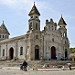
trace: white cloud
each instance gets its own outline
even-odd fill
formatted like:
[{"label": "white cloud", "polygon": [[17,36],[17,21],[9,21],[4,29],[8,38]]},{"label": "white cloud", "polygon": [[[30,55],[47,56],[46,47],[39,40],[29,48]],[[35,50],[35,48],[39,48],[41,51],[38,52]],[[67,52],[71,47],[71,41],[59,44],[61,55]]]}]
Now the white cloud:
[{"label": "white cloud", "polygon": [[33,2],[33,0],[1,0],[0,4],[3,4],[10,7],[11,8],[17,8],[21,9],[25,8],[29,8],[29,6],[31,6]]},{"label": "white cloud", "polygon": [[[19,9],[17,8],[22,9],[27,9],[27,10],[31,7],[33,6],[34,1],[35,1],[37,6],[39,7],[37,8],[44,9],[51,9],[47,7],[49,6],[48,5],[46,1],[42,1],[38,0],[40,1],[34,0],[0,0],[0,4],[2,4],[10,7],[11,8],[17,9],[15,8]],[[46,6],[45,7],[45,5],[46,5]]]}]

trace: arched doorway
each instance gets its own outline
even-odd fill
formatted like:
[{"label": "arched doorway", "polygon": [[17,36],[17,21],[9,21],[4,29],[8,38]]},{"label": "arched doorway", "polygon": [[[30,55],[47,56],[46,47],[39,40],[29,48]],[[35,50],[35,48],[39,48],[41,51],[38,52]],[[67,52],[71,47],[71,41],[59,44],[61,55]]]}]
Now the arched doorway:
[{"label": "arched doorway", "polygon": [[56,49],[53,45],[51,48],[51,59],[56,59]]},{"label": "arched doorway", "polygon": [[39,46],[37,44],[35,47],[35,60],[39,60]]},{"label": "arched doorway", "polygon": [[9,55],[10,59],[13,59],[14,51],[15,50],[11,47],[9,51]]},{"label": "arched doorway", "polygon": [[67,59],[68,58],[67,55],[67,49],[65,49],[65,58]]}]

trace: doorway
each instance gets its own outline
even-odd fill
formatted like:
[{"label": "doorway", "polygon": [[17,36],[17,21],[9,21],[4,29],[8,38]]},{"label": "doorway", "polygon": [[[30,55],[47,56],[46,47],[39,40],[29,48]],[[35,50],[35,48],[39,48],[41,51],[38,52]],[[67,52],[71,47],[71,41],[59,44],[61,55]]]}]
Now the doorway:
[{"label": "doorway", "polygon": [[37,44],[35,47],[35,60],[39,60],[39,46]]},{"label": "doorway", "polygon": [[67,53],[67,49],[65,49],[65,58],[68,59]]},{"label": "doorway", "polygon": [[13,59],[14,51],[15,50],[11,47],[9,51],[9,55],[10,59]]},{"label": "doorway", "polygon": [[51,48],[51,59],[56,59],[56,49],[53,45]]}]

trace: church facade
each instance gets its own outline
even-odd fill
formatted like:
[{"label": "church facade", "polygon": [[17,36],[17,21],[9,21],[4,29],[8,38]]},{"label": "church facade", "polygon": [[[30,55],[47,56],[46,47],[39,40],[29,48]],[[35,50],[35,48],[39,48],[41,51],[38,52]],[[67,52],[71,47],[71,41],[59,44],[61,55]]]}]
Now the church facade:
[{"label": "church facade", "polygon": [[4,21],[2,24],[0,28],[0,60],[17,59],[32,60],[40,60],[41,58],[41,57],[46,60],[53,59],[55,59],[60,60],[62,56],[63,57],[69,59],[69,41],[67,36],[67,32],[66,25],[67,25],[62,16],[61,17],[58,23],[58,24],[53,21],[53,19],[50,19],[50,21],[48,20],[46,20],[46,27],[45,25],[44,30],[41,31],[40,28],[40,20],[39,18],[40,14],[38,10],[35,5],[36,4],[34,4],[31,10],[28,15],[30,16],[30,18],[28,22],[29,22],[29,28],[26,34],[24,35],[12,38],[9,38],[9,36],[10,34],[5,26]]}]

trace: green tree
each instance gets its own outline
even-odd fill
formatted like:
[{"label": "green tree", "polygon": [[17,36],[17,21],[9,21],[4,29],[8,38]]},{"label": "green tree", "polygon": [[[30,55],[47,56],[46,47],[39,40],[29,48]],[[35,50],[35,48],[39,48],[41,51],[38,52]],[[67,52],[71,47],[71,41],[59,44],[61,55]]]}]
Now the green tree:
[{"label": "green tree", "polygon": [[70,48],[70,53],[75,53],[75,48]]}]

